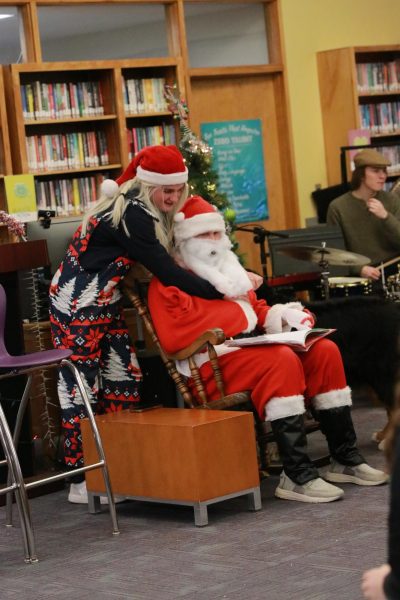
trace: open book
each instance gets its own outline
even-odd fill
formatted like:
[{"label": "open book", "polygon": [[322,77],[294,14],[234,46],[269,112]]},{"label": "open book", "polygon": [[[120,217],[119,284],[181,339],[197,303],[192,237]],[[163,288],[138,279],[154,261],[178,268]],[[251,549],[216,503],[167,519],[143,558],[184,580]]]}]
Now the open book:
[{"label": "open book", "polygon": [[289,345],[296,351],[306,352],[314,343],[337,330],[334,329],[314,328],[312,329],[303,330],[272,334],[263,334],[258,336],[238,339],[228,339],[225,343],[230,346],[246,347],[246,346],[270,344],[284,344]]}]

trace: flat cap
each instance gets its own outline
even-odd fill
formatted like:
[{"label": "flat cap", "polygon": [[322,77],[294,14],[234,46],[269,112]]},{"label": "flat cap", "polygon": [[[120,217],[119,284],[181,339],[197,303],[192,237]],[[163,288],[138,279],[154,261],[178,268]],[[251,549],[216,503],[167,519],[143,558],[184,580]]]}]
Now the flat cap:
[{"label": "flat cap", "polygon": [[372,167],[386,167],[391,165],[391,162],[384,156],[382,154],[371,148],[367,148],[357,153],[354,157],[354,163],[356,168],[359,167],[371,166]]}]

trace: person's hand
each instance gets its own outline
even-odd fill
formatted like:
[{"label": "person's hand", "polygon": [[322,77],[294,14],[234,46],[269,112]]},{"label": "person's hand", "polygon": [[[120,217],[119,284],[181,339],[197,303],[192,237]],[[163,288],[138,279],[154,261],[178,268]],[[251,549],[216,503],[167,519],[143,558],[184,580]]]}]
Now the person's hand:
[{"label": "person's hand", "polygon": [[382,202],[375,198],[372,198],[367,201],[367,207],[370,213],[380,219],[386,219],[388,215],[387,211],[384,207],[382,203]]},{"label": "person's hand", "polygon": [[293,308],[286,308],[282,314],[282,318],[283,322],[287,324],[290,328],[294,328],[297,330],[302,330],[312,328],[314,325],[314,319],[311,313],[300,310]]},{"label": "person's hand", "polygon": [[257,274],[250,271],[246,271],[248,278],[249,278],[253,288],[253,290],[259,289],[258,288],[262,285],[263,281],[263,277]]},{"label": "person's hand", "polygon": [[383,588],[384,580],[391,570],[390,566],[388,564],[384,564],[379,567],[368,570],[363,573],[361,587],[363,595],[366,600],[386,600],[386,596]]},{"label": "person's hand", "polygon": [[381,271],[378,269],[374,267],[367,265],[362,268],[360,273],[362,277],[370,279],[377,281],[381,278]]}]

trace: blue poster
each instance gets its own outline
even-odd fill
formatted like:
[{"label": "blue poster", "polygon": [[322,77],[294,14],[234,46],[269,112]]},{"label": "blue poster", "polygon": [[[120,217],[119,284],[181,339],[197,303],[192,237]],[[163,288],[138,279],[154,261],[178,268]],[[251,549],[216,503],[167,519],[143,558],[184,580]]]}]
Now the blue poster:
[{"label": "blue poster", "polygon": [[213,153],[213,166],[219,175],[219,192],[226,194],[236,213],[236,220],[237,224],[267,219],[269,215],[268,210],[268,202],[264,168],[261,122],[258,118],[254,120],[245,120],[209,123],[201,123],[201,136],[212,149]]}]

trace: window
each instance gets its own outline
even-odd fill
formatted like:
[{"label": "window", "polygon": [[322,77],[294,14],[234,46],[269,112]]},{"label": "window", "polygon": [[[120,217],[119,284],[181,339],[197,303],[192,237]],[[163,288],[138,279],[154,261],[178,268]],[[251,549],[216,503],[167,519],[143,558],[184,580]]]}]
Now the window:
[{"label": "window", "polygon": [[185,3],[185,18],[190,65],[191,68],[200,67],[212,67],[235,66],[254,64],[267,64],[269,60],[267,47],[264,10],[263,4],[250,3],[246,4],[232,4],[212,2]]},{"label": "window", "polygon": [[14,6],[0,5],[0,63],[2,64],[17,63],[22,61],[22,47],[20,37],[20,14],[18,8]]},{"label": "window", "polygon": [[66,6],[38,6],[38,12],[43,61],[90,60],[100,60],[126,58],[140,58],[168,56],[168,48],[164,4],[142,4],[138,5],[126,4],[81,4]]}]

